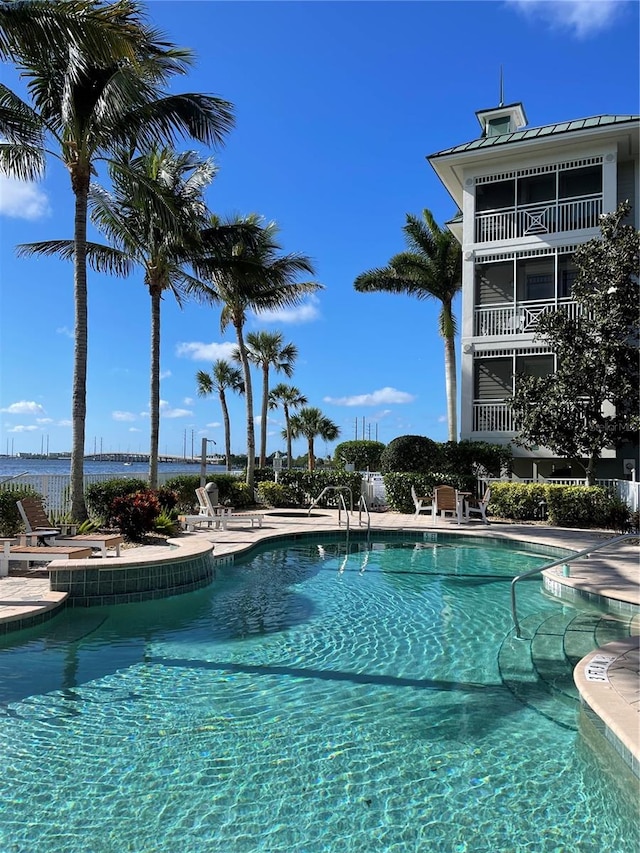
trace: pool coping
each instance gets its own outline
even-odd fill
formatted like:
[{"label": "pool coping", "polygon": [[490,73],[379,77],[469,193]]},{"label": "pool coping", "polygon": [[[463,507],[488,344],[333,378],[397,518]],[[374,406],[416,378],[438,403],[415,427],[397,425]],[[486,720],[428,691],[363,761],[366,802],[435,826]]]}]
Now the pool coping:
[{"label": "pool coping", "polygon": [[[169,541],[169,546],[146,546],[124,550],[119,558],[112,556],[81,561],[55,560],[56,568],[86,568],[88,564],[107,569],[124,568],[151,562],[161,564],[183,558],[213,552],[213,565],[233,563],[239,555],[247,556],[255,547],[287,540],[318,538],[328,534],[346,534],[344,523],[340,527],[338,512],[324,509],[320,512],[297,511],[284,515],[263,510],[264,522],[260,528],[242,524],[240,520],[225,530],[204,530],[183,534]],[[544,586],[553,597],[569,601],[579,598],[607,606],[612,612],[634,617],[634,634],[640,633],[640,585],[638,581],[638,547],[625,544],[613,553],[603,549],[589,559],[573,562],[569,578],[558,568],[542,572]],[[605,734],[636,774],[640,776],[640,687],[637,670],[618,679],[619,688],[604,689],[600,683],[581,676],[597,655],[614,655],[608,668],[629,670],[629,655],[639,648],[636,636],[593,651],[579,662],[574,673],[582,704],[593,711],[603,723]],[[453,521],[438,519],[435,525],[425,516],[418,517],[389,512],[370,514],[371,533],[390,536],[421,532],[426,535],[446,532],[465,537],[520,542],[549,550],[559,556],[576,552],[614,536],[612,532],[497,523],[485,525],[480,522],[458,525]],[[50,592],[48,579],[11,578],[0,578],[0,634],[36,625],[51,618],[67,603],[67,595]],[[362,540],[368,531],[351,520],[349,534]]]}]

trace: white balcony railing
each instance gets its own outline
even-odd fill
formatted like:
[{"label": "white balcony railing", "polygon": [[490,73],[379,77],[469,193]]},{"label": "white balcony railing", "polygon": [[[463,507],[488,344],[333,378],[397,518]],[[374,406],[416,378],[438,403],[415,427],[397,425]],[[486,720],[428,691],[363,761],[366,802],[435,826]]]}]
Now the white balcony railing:
[{"label": "white balcony railing", "polygon": [[504,401],[484,401],[482,402],[474,402],[473,407],[473,424],[472,428],[473,432],[507,432],[512,433],[516,431],[514,420],[512,413],[507,407]]},{"label": "white balcony railing", "polygon": [[495,304],[489,307],[480,307],[475,309],[474,316],[474,336],[508,336],[535,332],[540,315],[560,309],[566,311],[572,319],[576,319],[580,313],[580,307],[577,302],[570,300],[542,300],[516,304],[510,303]]},{"label": "white balcony railing", "polygon": [[519,206],[512,208],[485,212],[476,214],[475,242],[480,243],[498,241],[508,241],[527,236],[597,228],[602,210],[602,195],[596,195],[557,202],[541,203]]}]

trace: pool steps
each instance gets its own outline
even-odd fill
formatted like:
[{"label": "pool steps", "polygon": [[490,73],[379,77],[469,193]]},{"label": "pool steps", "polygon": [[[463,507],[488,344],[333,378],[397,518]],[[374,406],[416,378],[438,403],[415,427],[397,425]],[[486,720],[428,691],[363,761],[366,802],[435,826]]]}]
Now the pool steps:
[{"label": "pool steps", "polygon": [[592,651],[610,642],[630,638],[634,621],[631,617],[623,617],[589,611],[576,614],[572,613],[535,613],[521,620],[522,637],[518,639],[513,631],[505,638],[499,653],[498,662],[503,683],[524,704],[564,727],[577,731],[580,699],[573,677],[573,671],[578,662]]}]

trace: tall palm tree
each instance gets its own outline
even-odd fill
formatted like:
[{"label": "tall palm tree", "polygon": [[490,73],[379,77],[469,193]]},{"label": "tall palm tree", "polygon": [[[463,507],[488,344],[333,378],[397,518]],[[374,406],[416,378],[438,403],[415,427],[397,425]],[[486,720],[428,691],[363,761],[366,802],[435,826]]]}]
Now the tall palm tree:
[{"label": "tall palm tree", "polygon": [[214,392],[218,393],[223,416],[225,439],[225,452],[226,470],[231,472],[231,444],[230,421],[226,397],[226,391],[231,390],[237,393],[244,393],[244,384],[241,371],[231,365],[223,359],[219,359],[213,362],[211,374],[201,370],[196,375],[198,396],[208,396]]},{"label": "tall palm tree", "polygon": [[315,467],[314,441],[317,436],[326,441],[332,441],[338,438],[340,430],[330,419],[323,415],[320,409],[315,407],[304,407],[290,418],[290,429],[292,438],[306,437],[308,444],[308,470],[313,471]]},{"label": "tall palm tree", "polygon": [[269,372],[271,367],[290,378],[293,373],[293,366],[298,354],[297,347],[292,343],[283,344],[283,338],[282,333],[262,331],[248,333],[246,337],[247,353],[250,362],[259,367],[262,372],[263,386],[261,416],[260,467],[264,468],[266,464],[267,424],[267,415],[269,400]]},{"label": "tall palm tree", "polygon": [[[11,60],[27,83],[28,100],[24,100],[0,84],[0,137],[7,141],[0,144],[0,167],[6,174],[24,180],[37,180],[44,175],[47,156],[57,147],[57,156],[68,170],[75,202],[74,223],[74,277],[75,333],[72,399],[71,510],[74,520],[86,519],[83,485],[86,408],[87,350],[87,222],[89,186],[95,164],[119,146],[144,149],[159,141],[172,143],[177,136],[187,135],[205,144],[220,144],[233,123],[231,104],[213,96],[201,94],[168,94],[166,87],[173,76],[185,73],[193,59],[191,51],[173,46],[162,34],[146,24],[141,6],[134,0],[121,0],[116,4],[92,4],[97,15],[109,20],[128,45],[128,52],[118,48],[116,39],[113,52],[91,52],[86,44],[70,43],[66,37],[58,37],[46,46],[32,49],[24,38],[11,41]],[[40,3],[14,4],[41,10],[44,6]],[[51,9],[68,4],[52,3]]]},{"label": "tall palm tree", "polygon": [[[192,152],[177,153],[169,148],[153,147],[138,156],[132,156],[130,151],[119,151],[109,165],[112,188],[111,192],[95,184],[90,189],[89,200],[92,220],[110,242],[110,247],[88,242],[86,248],[88,261],[96,270],[128,276],[137,266],[143,270],[145,284],[149,291],[151,312],[150,418],[149,480],[151,488],[157,488],[160,409],[160,372],[161,304],[164,293],[171,292],[180,306],[186,295],[199,281],[185,269],[199,249],[199,233],[208,216],[203,193],[214,177],[215,169],[211,161],[202,159]],[[47,254],[56,251],[66,257],[73,256],[74,244],[69,241],[50,241],[21,247],[21,252]]]},{"label": "tall palm tree", "polygon": [[307,405],[308,399],[301,393],[297,387],[281,383],[273,388],[269,393],[269,408],[274,409],[282,405],[285,421],[285,429],[287,445],[287,468],[291,468],[292,452],[292,441],[290,421],[291,414],[291,410]]},{"label": "tall palm tree", "polygon": [[323,286],[315,282],[297,282],[297,276],[302,273],[313,274],[313,264],[308,257],[295,253],[280,255],[281,247],[276,240],[277,226],[272,222],[265,225],[259,217],[252,215],[229,222],[230,226],[256,227],[256,231],[248,237],[239,237],[230,230],[226,246],[218,239],[210,247],[209,255],[197,265],[198,274],[208,280],[208,288],[199,294],[205,300],[221,306],[220,326],[223,332],[231,324],[236,334],[238,349],[237,355],[242,368],[245,387],[247,422],[247,465],[246,482],[251,490],[254,485],[255,455],[255,439],[252,386],[249,359],[244,334],[244,325],[249,311],[275,310],[298,304],[305,295],[315,292]]},{"label": "tall palm tree", "polygon": [[364,293],[377,292],[397,293],[413,296],[419,299],[435,299],[443,303],[439,318],[439,333],[444,340],[445,370],[449,441],[457,442],[457,396],[455,338],[457,327],[452,304],[462,285],[462,261],[460,244],[450,231],[441,229],[428,209],[423,209],[422,219],[411,214],[406,214],[406,223],[403,229],[409,250],[395,255],[385,268],[373,269],[363,273],[356,278],[354,285],[356,291]]}]

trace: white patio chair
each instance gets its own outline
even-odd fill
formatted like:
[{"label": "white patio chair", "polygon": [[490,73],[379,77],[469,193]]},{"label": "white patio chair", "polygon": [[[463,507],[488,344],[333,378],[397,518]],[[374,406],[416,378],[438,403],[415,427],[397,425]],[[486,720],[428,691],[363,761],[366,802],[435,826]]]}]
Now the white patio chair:
[{"label": "white patio chair", "polygon": [[491,493],[491,489],[489,486],[485,491],[481,500],[470,498],[466,504],[466,515],[468,520],[473,515],[480,516],[483,523],[488,525],[489,523],[486,517],[486,510],[490,500]]},{"label": "white patio chair", "polygon": [[411,484],[411,493],[415,509],[414,517],[418,517],[421,512],[428,513],[433,513],[433,496],[424,496],[420,497],[416,495],[415,487]]}]

